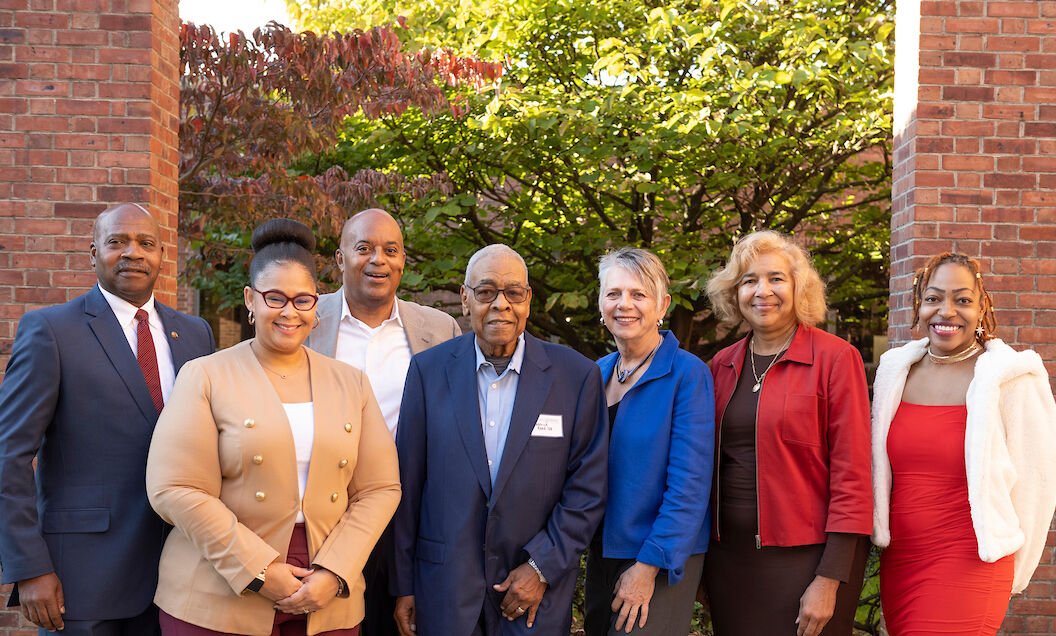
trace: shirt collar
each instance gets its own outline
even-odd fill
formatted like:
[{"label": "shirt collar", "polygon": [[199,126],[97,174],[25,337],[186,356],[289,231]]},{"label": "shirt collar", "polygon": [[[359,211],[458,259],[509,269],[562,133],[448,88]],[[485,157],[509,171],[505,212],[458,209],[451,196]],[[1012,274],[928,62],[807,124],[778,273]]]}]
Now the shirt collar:
[{"label": "shirt collar", "polygon": [[[520,375],[524,354],[524,333],[522,332],[518,337],[516,347],[509,364],[507,370],[512,370]],[[475,368],[480,371],[481,367],[486,365],[491,367],[491,364],[485,359],[476,336],[474,336],[474,347],[476,362]]]},{"label": "shirt collar", "polygon": [[813,331],[814,327],[806,324],[800,324],[784,355],[784,359],[805,364],[813,364]]},{"label": "shirt collar", "polygon": [[[340,292],[342,300],[342,310],[340,320],[343,321],[347,318],[355,324],[362,326],[364,329],[373,330],[352,315],[348,306],[348,303],[342,288]],[[403,324],[398,309],[398,304],[394,298],[390,315],[378,328],[385,326],[388,323],[394,321],[397,326],[403,329]]]},{"label": "shirt collar", "polygon": [[147,312],[148,316],[148,322],[157,322],[158,318],[153,293],[142,307],[138,307],[104,289],[100,284],[98,287],[117,318],[119,323],[123,327],[129,325],[134,321],[137,310],[141,308]]}]

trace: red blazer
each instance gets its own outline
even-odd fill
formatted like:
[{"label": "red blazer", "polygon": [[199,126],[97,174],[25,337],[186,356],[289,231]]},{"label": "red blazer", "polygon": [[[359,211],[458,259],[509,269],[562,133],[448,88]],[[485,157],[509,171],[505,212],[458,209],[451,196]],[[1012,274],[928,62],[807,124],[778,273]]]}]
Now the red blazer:
[{"label": "red blazer", "polygon": [[[844,340],[808,325],[800,325],[786,354],[767,372],[760,390],[756,439],[760,541],[764,546],[792,546],[825,543],[828,531],[869,535],[872,528],[872,511],[869,400],[862,359],[858,351]],[[710,362],[716,394],[716,452],[720,446],[723,415],[742,371],[748,337],[720,351]],[[718,506],[719,491],[712,504]]]}]

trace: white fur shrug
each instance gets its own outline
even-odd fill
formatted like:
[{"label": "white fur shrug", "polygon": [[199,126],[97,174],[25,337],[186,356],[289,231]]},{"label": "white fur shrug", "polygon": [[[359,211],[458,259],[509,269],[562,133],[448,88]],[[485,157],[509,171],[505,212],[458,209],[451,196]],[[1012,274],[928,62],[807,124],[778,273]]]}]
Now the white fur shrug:
[{"label": "white fur shrug", "polygon": [[[1040,559],[1056,505],[1056,405],[1041,358],[1033,351],[1017,352],[997,338],[986,343],[986,351],[980,355],[966,396],[967,413],[965,452],[969,505],[981,560],[991,563],[1014,552],[1013,594],[1025,589]],[[872,417],[872,446],[874,505],[873,542],[884,548],[890,543],[889,511],[892,476],[886,445],[890,423],[900,403],[909,368],[926,354],[927,338],[884,352],[876,373]]]}]

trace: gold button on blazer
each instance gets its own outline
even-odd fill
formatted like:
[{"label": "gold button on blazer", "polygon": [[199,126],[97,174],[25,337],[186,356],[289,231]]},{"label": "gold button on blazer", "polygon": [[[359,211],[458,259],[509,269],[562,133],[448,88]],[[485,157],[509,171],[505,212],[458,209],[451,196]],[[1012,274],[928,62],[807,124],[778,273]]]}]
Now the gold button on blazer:
[{"label": "gold button on blazer", "polygon": [[[244,589],[262,569],[276,559],[285,560],[296,517],[300,508],[296,458],[291,428],[279,400],[247,342],[185,364],[154,432],[148,459],[146,479],[149,502],[163,519],[174,525],[163,550],[155,603],[172,616],[213,630],[263,636],[271,633],[274,614],[271,600]],[[364,617],[362,566],[399,503],[400,491],[396,450],[364,373],[308,349],[315,418],[315,434],[303,505],[311,562],[332,571],[349,583],[349,595],[308,616],[308,634],[356,626]]]}]

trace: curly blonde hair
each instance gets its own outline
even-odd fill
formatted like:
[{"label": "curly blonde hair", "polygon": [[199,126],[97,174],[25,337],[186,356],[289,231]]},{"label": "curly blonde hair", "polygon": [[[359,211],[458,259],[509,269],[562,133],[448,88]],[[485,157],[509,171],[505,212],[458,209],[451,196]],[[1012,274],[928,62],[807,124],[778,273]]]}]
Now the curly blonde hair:
[{"label": "curly blonde hair", "polygon": [[713,273],[707,284],[707,293],[715,314],[724,323],[731,326],[738,326],[744,319],[738,306],[737,292],[745,272],[760,255],[771,253],[779,253],[785,256],[790,264],[794,290],[793,294],[795,315],[798,323],[816,325],[825,319],[827,308],[824,283],[814,267],[808,253],[788,236],[772,230],[762,230],[745,235],[736,242],[726,265]]}]

